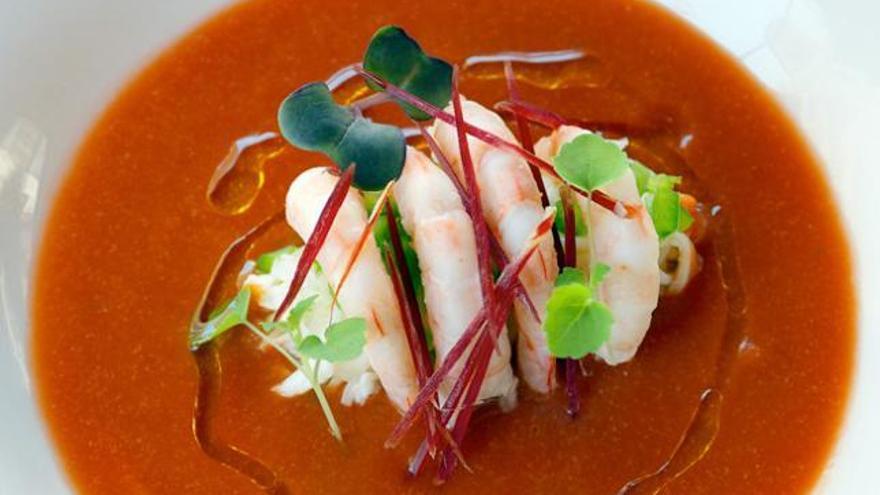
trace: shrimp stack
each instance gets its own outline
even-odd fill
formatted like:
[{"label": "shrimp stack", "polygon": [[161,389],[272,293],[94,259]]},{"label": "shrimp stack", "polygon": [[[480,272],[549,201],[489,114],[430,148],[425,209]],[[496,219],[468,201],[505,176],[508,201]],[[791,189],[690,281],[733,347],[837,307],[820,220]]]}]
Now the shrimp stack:
[{"label": "shrimp stack", "polygon": [[[412,237],[425,289],[425,305],[438,363],[443,361],[483,305],[474,226],[451,179],[422,152],[408,147],[402,175],[393,190],[404,227]],[[599,297],[610,309],[615,319],[609,340],[596,352],[606,363],[614,365],[631,359],[647,332],[660,292],[659,241],[651,219],[640,198],[633,173],[629,170],[600,190],[634,208],[635,218],[623,218],[579,196],[576,201],[590,232],[580,240],[578,264],[587,274],[591,265],[602,262],[612,269],[599,288]],[[411,404],[419,385],[402,321],[400,307],[375,243],[357,244],[367,225],[367,213],[359,192],[349,190],[318,257],[329,282],[338,292],[338,300],[347,315],[364,317],[368,324],[366,355],[392,402],[403,411]],[[544,216],[539,189],[526,162],[518,156],[468,136],[483,212],[487,225],[509,258],[517,257]],[[555,359],[550,353],[542,323],[525,302],[517,299],[514,306],[519,374],[531,389],[544,394],[555,388]],[[291,185],[287,198],[287,220],[302,238],[308,237],[317,223],[321,208],[338,180],[327,168],[313,168],[300,175]],[[522,287],[542,318],[558,273],[553,240],[545,236],[519,276]],[[517,380],[512,372],[510,342],[505,328],[497,341],[478,399],[503,398],[508,405],[514,403]],[[516,140],[502,119],[495,113],[474,102],[462,100],[463,119],[512,143]],[[438,120],[429,131],[458,176],[464,176],[456,128]],[[564,125],[536,144],[537,155],[550,162],[563,145],[589,130]],[[447,394],[462,370],[460,362],[444,380],[441,395]],[[558,180],[545,175],[544,180],[550,195],[558,197]],[[348,260],[355,259],[345,286],[338,291]]]},{"label": "shrimp stack", "polygon": [[[404,227],[413,238],[425,289],[425,303],[438,362],[445,358],[484,303],[482,299],[475,236],[472,223],[452,182],[430,159],[418,150],[408,148],[404,171],[394,190]],[[510,362],[511,352],[506,330],[501,333],[479,393],[478,399],[501,397],[504,404],[511,404],[515,398],[517,380],[513,374]],[[463,366],[459,363],[454,371],[446,378],[444,392],[448,392]]]},{"label": "shrimp stack", "polygon": [[[526,162],[520,158],[469,136],[468,142],[481,194],[482,208],[488,225],[509,257],[515,257],[524,247],[529,237],[544,215],[539,190]],[[521,377],[534,390],[545,394],[555,387],[555,360],[548,350],[546,338],[541,323],[523,302],[517,300],[514,309],[515,321],[519,330],[517,339],[518,363]],[[558,273],[552,239],[545,237],[534,255],[529,260],[520,277],[523,286],[539,313],[543,313]],[[462,100],[463,118],[471,124],[495,134],[511,142],[516,141],[508,127],[497,114],[472,101]],[[450,160],[459,175],[463,173],[456,128],[438,120],[431,131],[441,150]]]}]

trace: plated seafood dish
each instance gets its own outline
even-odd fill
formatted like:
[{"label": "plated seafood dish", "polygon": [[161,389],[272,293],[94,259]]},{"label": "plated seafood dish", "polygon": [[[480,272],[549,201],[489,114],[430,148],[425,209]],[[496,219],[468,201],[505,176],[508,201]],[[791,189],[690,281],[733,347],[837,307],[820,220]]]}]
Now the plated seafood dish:
[{"label": "plated seafood dish", "polygon": [[[326,5],[312,2],[247,1],[218,16],[172,47],[127,86],[92,129],[59,193],[43,238],[33,305],[36,372],[41,405],[69,476],[83,493],[660,493],[805,493],[815,484],[835,439],[850,385],[855,317],[848,249],[831,195],[809,149],[772,97],[713,43],[661,8],[641,1],[526,3],[534,18],[488,12],[488,3],[458,16],[450,6]],[[324,10],[309,29],[299,27],[312,10]]]}]

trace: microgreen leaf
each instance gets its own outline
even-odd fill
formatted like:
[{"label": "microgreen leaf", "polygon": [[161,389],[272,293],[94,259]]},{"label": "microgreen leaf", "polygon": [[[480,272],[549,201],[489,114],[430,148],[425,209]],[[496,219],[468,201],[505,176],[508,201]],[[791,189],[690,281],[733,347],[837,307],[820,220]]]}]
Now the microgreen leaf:
[{"label": "microgreen leaf", "polygon": [[674,189],[682,182],[680,177],[656,173],[638,162],[631,160],[630,167],[636,178],[637,185],[643,201],[651,217],[658,235],[662,239],[675,232],[687,230],[693,222],[693,218],[681,204],[680,194]]},{"label": "microgreen leaf", "polygon": [[599,263],[592,268],[588,285],[583,271],[575,268],[566,267],[557,278],[555,285],[547,304],[547,314],[544,321],[544,329],[547,334],[549,350],[555,357],[579,359],[596,350],[609,338],[613,320],[613,316],[609,308],[594,297],[599,285],[611,269],[606,265]]},{"label": "microgreen leaf", "polygon": [[555,288],[547,305],[547,314],[545,318],[544,328],[548,338],[548,344],[551,354],[559,358],[568,358],[579,359],[596,350],[609,338],[613,317],[607,306],[593,299],[590,288],[584,284],[571,283]]},{"label": "microgreen leaf", "polygon": [[649,193],[649,200],[647,201],[653,222],[658,235],[663,238],[671,233],[676,231],[679,223],[679,212],[680,210],[678,194],[670,188],[662,188],[653,193]]},{"label": "microgreen leaf", "polygon": [[[582,236],[587,234],[587,227],[583,219],[582,211],[579,205],[575,204],[572,209],[574,213],[575,225],[575,236]],[[563,204],[561,200],[558,200],[555,205],[556,209],[556,213],[554,221],[554,225],[558,232],[565,232],[565,214]]]},{"label": "microgreen leaf", "polygon": [[326,329],[324,341],[313,334],[303,339],[298,346],[298,351],[303,355],[314,359],[335,362],[347,361],[355,358],[360,355],[366,342],[366,320],[362,318],[349,318],[333,324]]},{"label": "microgreen leaf", "polygon": [[248,312],[251,294],[249,287],[243,287],[235,297],[231,300],[220,310],[213,313],[208,321],[196,327],[198,331],[191,334],[189,343],[192,350],[196,349],[202,345],[216,338],[230,329],[247,322]]},{"label": "microgreen leaf", "polygon": [[291,325],[295,328],[299,327],[303,318],[313,306],[319,295],[315,294],[297,302],[291,310],[286,320]]},{"label": "microgreen leaf", "polygon": [[[363,65],[365,70],[376,75],[402,89],[440,108],[445,107],[450,100],[451,92],[452,66],[443,60],[426,55],[417,42],[398,26],[386,26],[379,29],[373,36],[364,56]],[[396,100],[411,118],[418,120],[428,120],[430,116],[410,105]],[[382,89],[368,81],[369,85],[376,90]]]},{"label": "microgreen leaf", "polygon": [[380,190],[390,181],[400,177],[405,157],[405,138],[398,127],[375,123],[359,116],[335,102],[325,83],[309,83],[299,88],[286,98],[279,109],[278,118],[281,133],[292,145],[305,150],[321,152],[330,157],[343,171],[353,164],[357,165],[353,184],[363,190]]},{"label": "microgreen leaf", "polygon": [[258,273],[265,274],[271,272],[273,266],[276,260],[282,256],[295,252],[298,248],[294,246],[286,246],[277,250],[265,253],[258,257],[256,263],[256,272]]},{"label": "microgreen leaf", "polygon": [[559,287],[570,284],[578,284],[582,285],[586,284],[586,276],[582,270],[571,267],[564,267],[561,273],[557,277],[555,283],[555,287]]},{"label": "microgreen leaf", "polygon": [[629,165],[634,175],[636,182],[638,191],[641,196],[647,192],[649,180],[656,175],[654,172],[644,165],[639,162],[634,160],[630,160]]},{"label": "microgreen leaf", "polygon": [[558,174],[568,182],[584,190],[591,191],[607,184],[618,178],[627,170],[628,160],[624,152],[614,143],[603,138],[596,134],[581,134],[571,141],[563,145],[558,154],[554,157],[553,164]]},{"label": "microgreen leaf", "polygon": [[263,329],[266,333],[273,331],[280,331],[289,334],[296,344],[301,340],[300,336],[301,334],[299,329],[302,319],[312,308],[319,295],[315,294],[297,302],[290,311],[286,319],[277,321],[268,321],[260,323]]}]

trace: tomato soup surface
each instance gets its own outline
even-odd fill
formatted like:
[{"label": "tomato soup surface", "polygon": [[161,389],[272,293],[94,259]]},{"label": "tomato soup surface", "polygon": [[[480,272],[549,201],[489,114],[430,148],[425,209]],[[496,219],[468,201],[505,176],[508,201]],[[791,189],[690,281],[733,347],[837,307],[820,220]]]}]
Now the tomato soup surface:
[{"label": "tomato soup surface", "polygon": [[[633,361],[612,368],[589,360],[581,387],[581,414],[574,420],[566,416],[562,392],[542,400],[522,390],[519,407],[507,415],[490,408],[478,415],[462,448],[473,473],[460,469],[443,488],[433,487],[430,471],[413,480],[404,475],[407,460],[420,440],[414,436],[392,451],[382,445],[399,416],[381,393],[362,407],[341,407],[337,391],[329,393],[346,442],[335,442],[313,397],[283,399],[269,390],[290,372],[283,359],[259,349],[253,335],[235,330],[217,346],[218,383],[207,426],[211,439],[267,466],[289,493],[387,493],[441,491],[452,493],[616,493],[627,481],[657,470],[670,456],[691,422],[703,391],[713,385],[720,360],[728,362],[717,434],[706,455],[666,486],[667,493],[804,493],[815,483],[830,452],[846,401],[852,366],[854,311],[849,255],[832,197],[806,145],[772,98],[730,58],[699,33],[656,6],[637,1],[405,2],[245,1],[215,17],[169,49],[129,84],[90,131],[59,193],[43,237],[34,296],[34,363],[44,415],[73,485],[84,493],[262,493],[255,481],[206,454],[193,435],[193,407],[200,375],[186,343],[190,319],[219,256],[232,239],[282,207],[286,187],[301,169],[328,162],[320,155],[292,152],[267,168],[264,188],[251,208],[238,216],[222,215],[205,200],[207,181],[235,138],[275,128],[277,105],[293,89],[359,59],[375,28],[391,23],[404,27],[431,53],[457,63],[478,52],[583,48],[589,55],[581,82],[554,90],[522,84],[526,99],[566,115],[593,120],[660,124],[665,131],[642,139],[639,159],[662,166],[677,161],[689,167],[683,188],[714,207],[728,224],[727,238],[717,228],[700,247],[704,269],[683,295],[661,299],[646,340]],[[503,83],[464,78],[466,96],[488,105],[504,98]],[[734,318],[743,337],[732,350],[724,338]],[[726,270],[737,272],[739,291],[733,299],[723,279]],[[735,249],[736,259],[721,259]]]}]

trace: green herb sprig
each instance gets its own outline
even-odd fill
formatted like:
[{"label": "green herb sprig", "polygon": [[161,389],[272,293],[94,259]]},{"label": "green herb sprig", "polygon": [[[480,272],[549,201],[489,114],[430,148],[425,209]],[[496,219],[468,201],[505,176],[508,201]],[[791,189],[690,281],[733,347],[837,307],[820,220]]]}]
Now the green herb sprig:
[{"label": "green herb sprig", "polygon": [[193,326],[189,336],[189,348],[194,351],[203,345],[215,339],[229,330],[247,321],[251,293],[250,288],[246,287],[241,290],[226,304],[213,312],[209,317],[208,321]]},{"label": "green herb sprig", "polygon": [[607,265],[599,263],[593,266],[588,282],[583,270],[567,267],[559,275],[547,304],[547,314],[544,321],[544,330],[547,335],[549,349],[552,355],[558,358],[580,359],[590,353],[596,352],[609,337],[614,320],[613,315],[607,306],[596,298],[598,288],[610,269]]},{"label": "green herb sprig", "polygon": [[[422,99],[440,108],[444,107],[449,103],[452,92],[453,67],[444,60],[427,55],[416,41],[401,28],[396,26],[385,26],[376,31],[370,42],[363,58],[363,66],[365,70]],[[412,119],[419,121],[428,120],[431,116],[402,101],[395,100]],[[376,91],[383,89],[368,81],[368,85]]]},{"label": "green herb sprig", "polygon": [[628,159],[625,153],[614,143],[596,134],[588,133],[580,135],[563,145],[553,160],[554,167],[559,175],[567,182],[583,190],[592,191],[608,184],[623,175],[628,168]]},{"label": "green herb sprig", "polygon": [[373,122],[336,103],[326,84],[317,82],[304,85],[289,95],[281,105],[278,114],[278,121],[281,132],[285,139],[298,148],[323,153],[333,160],[342,171],[353,164],[357,164],[353,182],[358,188],[370,191],[381,190],[389,181],[399,178],[404,163],[406,142],[402,131],[397,127]]},{"label": "green herb sprig", "polygon": [[[285,139],[300,149],[324,153],[343,170],[357,163],[353,185],[365,191],[377,191],[400,176],[405,158],[405,139],[401,130],[394,126],[375,123],[335,102],[327,85],[318,81],[304,85],[289,95],[281,105],[278,114],[279,127]],[[452,66],[439,58],[428,56],[404,30],[396,26],[385,26],[375,33],[365,53],[362,65],[365,70],[437,106],[444,107],[450,101],[452,82]],[[429,120],[429,115],[399,100],[395,100],[413,120]],[[368,85],[375,90],[382,90],[369,80]]]},{"label": "green herb sprig", "polygon": [[630,167],[635,176],[640,195],[651,217],[658,235],[662,239],[677,231],[686,231],[693,223],[694,219],[687,210],[682,206],[680,194],[676,191],[676,187],[681,183],[681,177],[656,173],[637,161],[630,160]]},{"label": "green herb sprig", "polygon": [[[342,439],[341,431],[319,381],[318,374],[322,362],[334,363],[348,361],[362,354],[366,341],[366,321],[362,318],[349,318],[332,324],[327,328],[323,339],[314,335],[302,336],[301,325],[304,316],[313,308],[318,296],[314,295],[299,301],[291,310],[286,319],[276,322],[265,322],[259,327],[248,321],[248,311],[251,295],[250,287],[244,287],[221,309],[216,312],[202,327],[202,331],[191,337],[190,348],[195,349],[218,337],[227,331],[238,326],[243,326],[280,354],[306,377],[318,400],[333,436],[338,440]],[[270,334],[280,332],[288,335],[294,347],[293,351],[279,344]],[[315,360],[313,366],[308,359]]]}]

